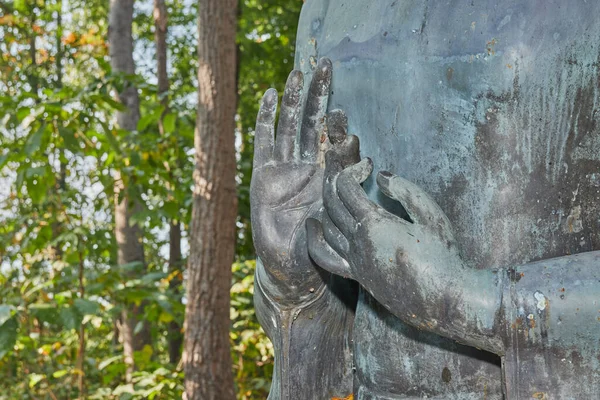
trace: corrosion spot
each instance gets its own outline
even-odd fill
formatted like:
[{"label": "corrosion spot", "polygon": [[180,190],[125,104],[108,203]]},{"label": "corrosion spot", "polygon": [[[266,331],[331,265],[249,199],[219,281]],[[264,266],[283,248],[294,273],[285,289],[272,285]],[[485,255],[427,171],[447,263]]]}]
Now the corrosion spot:
[{"label": "corrosion spot", "polygon": [[539,311],[541,311],[545,310],[547,305],[548,305],[548,301],[544,294],[538,291],[536,291],[534,295],[534,297],[537,302],[536,306]]},{"label": "corrosion spot", "polygon": [[452,375],[450,371],[447,367],[444,367],[442,371],[442,379],[445,383],[449,383],[451,381],[452,377]]},{"label": "corrosion spot", "polygon": [[509,278],[512,282],[519,282],[524,275],[524,274],[519,273],[514,269],[511,268],[507,270],[507,271]]},{"label": "corrosion spot", "polygon": [[488,56],[490,56],[495,55],[496,51],[495,50],[495,46],[498,42],[497,39],[494,38],[492,39],[486,43],[486,49]]},{"label": "corrosion spot", "polygon": [[336,397],[334,397],[330,400],[353,400],[354,398],[353,394],[351,394],[346,397],[342,398]]}]

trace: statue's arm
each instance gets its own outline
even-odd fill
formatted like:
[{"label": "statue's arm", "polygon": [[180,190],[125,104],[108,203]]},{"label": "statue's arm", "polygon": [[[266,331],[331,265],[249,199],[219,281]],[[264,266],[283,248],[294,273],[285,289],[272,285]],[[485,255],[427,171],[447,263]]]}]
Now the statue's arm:
[{"label": "statue's arm", "polygon": [[275,352],[275,372],[269,399],[329,399],[336,397],[344,398],[352,393],[351,337],[357,288],[355,283],[331,274],[315,265],[314,261],[309,257],[304,226],[307,217],[321,218],[322,210],[322,193],[323,169],[320,162],[321,145],[329,145],[347,164],[356,162],[358,155],[358,143],[356,138],[346,136],[347,119],[341,110],[326,114],[331,76],[331,61],[321,58],[313,74],[305,101],[303,99],[304,75],[298,71],[291,71],[282,99],[277,130],[275,126],[278,94],[270,89],[264,96],[257,119],[254,144],[255,151],[251,189],[252,230],[258,258],[255,285],[255,309],[260,322],[273,343]]},{"label": "statue's arm", "polygon": [[539,261],[506,270],[507,282],[504,293],[502,326],[498,327],[497,332],[504,340],[506,349],[517,349],[524,346],[528,348],[551,349],[557,354],[576,348],[592,349],[597,348],[600,311],[598,300],[600,296],[600,250]]},{"label": "statue's arm", "polygon": [[[588,336],[593,341],[600,308],[593,301],[600,293],[600,252],[569,256],[533,263],[515,268],[493,270],[477,270],[466,266],[461,257],[448,219],[433,199],[417,186],[399,177],[385,172],[377,175],[377,183],[382,193],[402,204],[409,215],[406,219],[393,215],[368,199],[360,184],[370,175],[372,168],[370,160],[366,159],[346,169],[329,182],[331,196],[324,199],[326,212],[343,235],[337,237],[327,236],[325,225],[313,220],[308,226],[309,251],[318,264],[331,271],[355,279],[391,312],[409,324],[500,355],[520,341],[528,340],[529,346],[566,346],[565,338]],[[562,330],[577,326],[577,335]],[[558,341],[540,340],[554,336]],[[343,265],[335,269],[330,265]]]},{"label": "statue's arm", "polygon": [[[370,200],[360,185],[372,173],[372,162],[367,158],[359,163],[347,168],[325,184],[331,187],[323,190],[331,194],[324,197],[325,211],[342,235],[330,236],[326,224],[312,220],[308,225],[309,252],[318,264],[331,271],[355,279],[382,305],[405,322],[422,329],[432,331],[463,343],[495,352],[501,351],[502,341],[496,334],[497,319],[501,309],[504,280],[501,274],[468,268],[462,261],[447,218],[434,201],[415,185],[398,177],[385,173],[379,173],[376,183],[384,194],[402,203],[411,220],[391,214]],[[326,170],[336,157],[328,153]],[[343,266],[335,270],[334,265]]]},{"label": "statue's arm", "polygon": [[332,275],[327,285],[321,288],[311,301],[295,306],[281,307],[277,298],[270,293],[268,275],[264,274],[263,264],[259,261],[257,265],[254,298],[256,312],[261,325],[273,343],[275,355],[275,367],[269,399],[318,399],[345,398],[352,393],[353,380],[352,359],[352,327],[354,319],[354,305],[356,301],[356,285],[352,282]]}]

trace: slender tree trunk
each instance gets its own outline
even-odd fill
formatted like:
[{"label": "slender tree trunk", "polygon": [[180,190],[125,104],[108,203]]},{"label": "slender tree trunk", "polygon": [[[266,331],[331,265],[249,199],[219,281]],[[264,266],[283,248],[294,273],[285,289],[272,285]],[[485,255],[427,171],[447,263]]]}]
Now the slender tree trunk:
[{"label": "slender tree trunk", "polygon": [[[85,387],[85,367],[84,363],[86,343],[85,334],[85,325],[81,321],[79,329],[79,346],[77,354],[77,368],[79,371],[78,380],[79,399],[82,400],[86,398]],[[78,273],[79,293],[79,298],[84,300],[85,296],[84,275],[84,262],[81,248],[79,251],[79,269]]]},{"label": "slender tree trunk", "polygon": [[[118,249],[118,261],[120,265],[135,263],[139,263],[142,270],[145,270],[145,263],[142,239],[142,231],[139,225],[133,225],[129,223],[131,216],[141,209],[140,199],[131,198],[128,194],[126,184],[130,182],[129,177],[123,175],[118,170],[115,174],[115,232]],[[135,66],[133,56],[133,44],[132,29],[134,0],[110,0],[109,35],[111,65],[114,72],[118,73],[135,74]],[[127,305],[123,309],[120,327],[123,344],[125,361],[128,365],[128,380],[134,368],[133,352],[141,349],[146,345],[151,345],[150,330],[148,323],[143,320],[143,305]],[[118,94],[119,101],[127,107],[126,111],[117,113],[117,124],[120,128],[131,131],[135,130],[140,117],[138,93],[136,87],[127,82],[121,93]],[[135,330],[140,321],[143,327],[136,334]]]},{"label": "slender tree trunk", "polygon": [[[154,6],[153,13],[155,28],[155,39],[156,51],[157,69],[158,93],[161,103],[165,108],[163,116],[168,112],[169,101],[168,97],[169,83],[167,68],[167,45],[166,41],[168,28],[168,15],[166,6],[164,0],[154,0]],[[161,134],[164,134],[163,118],[161,118],[159,122],[159,129]]]},{"label": "slender tree trunk", "polygon": [[[57,1],[56,6],[57,10],[55,39],[56,53],[55,59],[56,67],[56,87],[60,90],[63,86],[63,69],[62,64],[63,56],[62,35],[63,31],[62,20],[63,5],[62,1]],[[86,345],[85,330],[85,324],[81,321],[78,334],[79,345],[77,353],[76,366],[79,372],[77,375],[77,385],[79,393],[79,399],[82,400],[86,398],[85,387],[85,366],[84,362]],[[66,210],[58,210],[63,207],[60,197],[66,188],[66,178],[67,166],[63,160],[63,149],[58,149],[56,153],[59,160],[59,169],[55,195],[57,199],[55,207],[58,215],[59,212],[66,212]],[[84,273],[84,265],[83,250],[79,249],[78,252],[79,259],[78,268],[78,292],[80,300],[85,298]],[[54,238],[59,237],[63,228],[61,222],[55,221],[52,226]],[[62,258],[62,243],[58,243],[55,247],[54,256],[58,259]],[[54,119],[55,134],[59,136],[59,122]]]},{"label": "slender tree trunk", "polygon": [[[39,83],[38,78],[37,63],[36,30],[34,29],[36,21],[35,15],[32,10],[30,14],[31,16],[31,34],[30,41],[29,54],[31,62],[31,69],[28,74],[28,80],[31,87],[31,92],[34,96],[38,96]],[[36,103],[39,101],[35,98]]]},{"label": "slender tree trunk", "polygon": [[199,101],[195,137],[194,197],[190,235],[190,250],[188,275],[184,363],[185,369],[185,392],[188,400],[235,400],[229,340],[229,291],[231,283],[231,266],[234,256],[236,208],[234,137],[234,117],[236,105],[236,48],[235,44],[237,0],[198,0],[199,14],[198,22],[199,42],[198,97]]},{"label": "slender tree trunk", "polygon": [[[157,67],[158,93],[161,103],[164,107],[164,111],[159,121],[159,130],[162,136],[165,134],[163,119],[165,115],[169,112],[169,101],[168,92],[170,87],[167,70],[167,49],[168,15],[167,9],[164,0],[154,0],[154,8],[153,12],[155,27],[155,36]],[[169,270],[170,274],[176,274],[172,278],[169,284],[171,290],[179,296],[182,280],[178,277],[181,266],[182,257],[181,250],[181,227],[179,221],[175,220],[170,220],[169,225],[170,232],[169,239]],[[183,340],[180,323],[174,320],[169,323],[168,330],[168,351],[170,363],[175,364],[179,362]],[[171,181],[168,188],[169,190],[173,190],[173,175],[170,174]]]},{"label": "slender tree trunk", "polygon": [[[182,281],[180,277],[182,264],[181,249],[181,227],[179,221],[173,220],[170,224],[169,271],[175,274],[169,283],[170,289],[179,296],[181,290]],[[183,339],[182,328],[179,322],[174,320],[169,323],[168,332],[169,332],[168,343],[169,362],[174,365],[178,363],[181,357]]]},{"label": "slender tree trunk", "polygon": [[[56,88],[60,90],[63,86],[63,77],[62,62],[63,58],[62,33],[62,1],[57,1],[56,6],[57,9],[56,22],[55,44],[56,48],[55,58],[56,72]],[[57,175],[53,193],[49,193],[49,199],[54,195],[55,201],[53,205],[55,215],[60,215],[62,212],[62,205],[61,196],[66,187],[66,166],[63,160],[63,149],[57,148],[53,155],[59,159],[59,169]],[[53,239],[57,239],[62,232],[62,224],[56,219],[52,224]],[[56,261],[62,259],[62,243],[56,243],[52,248],[53,257]],[[54,132],[56,136],[60,136],[59,127],[59,121],[55,118],[53,122]]]}]

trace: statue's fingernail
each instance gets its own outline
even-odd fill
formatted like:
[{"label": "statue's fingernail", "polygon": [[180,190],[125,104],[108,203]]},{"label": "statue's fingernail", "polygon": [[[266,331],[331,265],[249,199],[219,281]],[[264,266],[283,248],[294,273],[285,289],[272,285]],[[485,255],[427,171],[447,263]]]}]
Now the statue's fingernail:
[{"label": "statue's fingernail", "polygon": [[277,99],[278,95],[277,90],[273,88],[269,88],[265,93],[263,97],[264,101],[270,105]]},{"label": "statue's fingernail", "polygon": [[297,70],[293,70],[290,74],[288,78],[288,84],[294,86],[294,87],[301,86],[303,82],[303,76],[302,72]]},{"label": "statue's fingernail", "polygon": [[331,74],[330,73],[332,68],[332,64],[329,58],[322,57],[319,61],[317,65],[318,70],[324,75],[326,76]]}]

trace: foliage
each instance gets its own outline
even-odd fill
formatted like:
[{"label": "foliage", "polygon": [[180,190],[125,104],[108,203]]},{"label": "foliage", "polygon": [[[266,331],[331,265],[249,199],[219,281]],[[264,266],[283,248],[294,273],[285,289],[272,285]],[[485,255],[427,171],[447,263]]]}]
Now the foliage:
[{"label": "foliage", "polygon": [[238,131],[240,146],[238,156],[238,194],[239,204],[237,256],[241,260],[255,258],[250,227],[249,188],[250,184],[255,120],[260,100],[267,89],[274,86],[281,95],[288,75],[294,64],[294,46],[299,14],[303,2],[297,0],[284,2],[280,0],[243,0],[240,5],[241,13],[239,24],[238,40],[240,52],[238,87],[239,98],[238,109]]},{"label": "foliage", "polygon": [[235,380],[238,387],[238,398],[245,400],[247,399],[266,398],[269,390],[273,368],[273,348],[271,343],[266,337],[256,318],[252,298],[254,290],[254,279],[255,261],[250,261],[233,263],[233,279],[234,283],[231,290],[231,311],[232,329],[230,333],[232,345],[232,355]]},{"label": "foliage", "polygon": [[[169,53],[170,102],[163,135],[158,132],[158,120],[165,111],[156,92],[151,3],[136,2],[134,34],[137,76],[114,75],[109,66],[106,38],[108,3],[100,0],[18,0],[0,5],[0,399],[168,399],[181,398],[183,378],[180,365],[170,365],[167,356],[168,324],[174,320],[183,323],[182,290],[174,290],[168,283],[184,276],[185,270],[168,270],[166,222],[177,218],[184,228],[184,245],[191,201],[193,136],[195,120],[196,48],[191,32],[195,32],[195,2],[180,0],[167,1],[170,16]],[[237,254],[231,293],[231,335],[233,366],[240,399],[266,398],[273,368],[271,345],[257,323],[252,304],[254,257],[249,224],[249,189],[254,121],[260,96],[271,85],[281,90],[293,62],[293,43],[301,1],[243,0],[240,5],[239,27],[238,182],[239,210]],[[114,170],[126,171],[127,189],[144,200],[144,207],[129,221],[143,227],[147,270],[129,278],[141,265],[117,265],[114,231]],[[121,306],[144,301],[145,318],[151,322],[153,346],[136,353],[136,371],[131,382],[127,383],[118,326]],[[123,107],[112,98],[115,92],[131,82],[140,89],[141,118],[136,130],[131,132],[114,128],[113,114]]]}]

